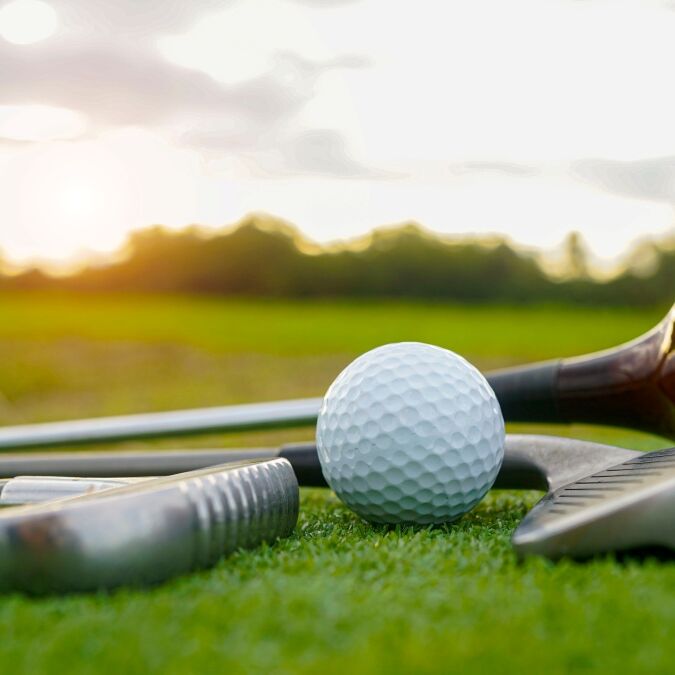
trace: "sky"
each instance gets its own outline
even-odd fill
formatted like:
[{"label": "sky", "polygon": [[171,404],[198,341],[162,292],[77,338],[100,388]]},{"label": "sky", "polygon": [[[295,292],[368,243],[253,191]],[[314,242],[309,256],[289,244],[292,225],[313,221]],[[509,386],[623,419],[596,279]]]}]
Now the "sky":
[{"label": "sky", "polygon": [[455,0],[451,2],[373,0],[0,0],[0,256],[18,265],[44,260],[58,266],[119,248],[130,230],[158,223],[174,228],[196,223],[214,227],[232,224],[250,212],[267,212],[292,222],[313,241],[330,242],[358,236],[377,226],[414,220],[447,235],[502,235],[523,246],[552,251],[571,230],[580,231],[595,257],[609,264],[639,238],[664,236],[674,231],[675,181],[675,0]]}]

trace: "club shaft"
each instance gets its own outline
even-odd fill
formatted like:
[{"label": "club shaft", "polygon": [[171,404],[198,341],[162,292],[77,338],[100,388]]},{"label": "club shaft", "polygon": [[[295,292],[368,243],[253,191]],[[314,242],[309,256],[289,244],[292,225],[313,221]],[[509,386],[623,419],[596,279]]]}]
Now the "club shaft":
[{"label": "club shaft", "polygon": [[[315,425],[322,402],[321,398],[302,399],[187,410],[35,424],[0,428],[0,451],[6,450],[71,446],[149,438],[292,427]],[[560,361],[522,368],[500,371],[487,375],[508,421],[559,421],[555,391]]]},{"label": "club shaft", "polygon": [[85,476],[99,478],[122,476],[134,477],[170,475],[230,462],[273,458],[279,455],[277,449],[258,448],[241,450],[202,450],[119,452],[112,451],[102,452],[88,452],[4,453],[0,454],[0,476],[7,478],[21,475],[60,476]]},{"label": "club shaft", "polygon": [[321,398],[293,400],[175,411],[46,423],[0,428],[0,450],[81,445],[157,437],[166,437],[204,434],[219,432],[305,426],[315,424],[322,400]]},{"label": "club shaft", "polygon": [[[485,375],[495,392],[507,422],[589,423],[623,426],[675,438],[675,344],[674,339],[675,307],[655,328],[632,342],[596,354],[496,371]],[[304,399],[91,419],[16,426],[0,429],[0,450],[22,449],[111,442],[134,439],[315,425],[322,402],[321,398]]]},{"label": "club shaft", "polygon": [[[300,485],[310,487],[326,487],[315,445],[309,443],[282,446],[278,448],[204,450],[192,451],[107,452],[91,453],[76,452],[58,453],[28,453],[0,456],[0,475],[10,478],[17,476],[85,476],[92,479],[91,487],[96,490],[100,479],[166,475],[233,462],[277,458],[288,459]],[[547,490],[592,472],[600,467],[625,460],[638,454],[632,451],[589,442],[550,436],[526,435],[507,435],[504,460],[495,484],[497,488]],[[36,489],[51,497],[67,496],[70,486],[57,479],[52,485],[55,491],[52,495],[39,484]],[[87,486],[81,483],[72,486],[74,493],[87,491]],[[0,493],[9,487],[0,483]]]}]

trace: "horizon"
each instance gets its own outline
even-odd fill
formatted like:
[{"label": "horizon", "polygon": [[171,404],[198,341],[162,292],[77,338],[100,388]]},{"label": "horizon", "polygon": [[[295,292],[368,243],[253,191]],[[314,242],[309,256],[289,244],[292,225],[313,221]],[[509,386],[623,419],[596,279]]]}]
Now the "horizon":
[{"label": "horizon", "polygon": [[396,234],[412,228],[422,237],[428,237],[441,244],[460,247],[474,245],[488,249],[500,245],[505,245],[520,255],[534,259],[548,277],[563,279],[575,276],[570,267],[568,247],[573,237],[579,253],[583,257],[587,275],[597,281],[606,281],[616,277],[631,269],[646,272],[659,255],[675,249],[675,228],[660,237],[647,236],[637,239],[610,264],[597,258],[579,231],[570,231],[558,245],[549,249],[524,246],[503,234],[458,235],[435,231],[416,221],[387,224],[374,227],[362,234],[327,242],[319,242],[309,237],[293,223],[272,214],[257,212],[247,214],[234,223],[218,226],[205,226],[195,223],[180,227],[170,227],[157,223],[128,232],[122,243],[112,251],[96,253],[85,251],[65,262],[38,258],[18,264],[5,257],[0,245],[0,275],[13,276],[36,270],[53,277],[76,276],[87,269],[111,266],[128,259],[132,249],[134,235],[157,230],[176,236],[195,234],[206,239],[228,236],[240,228],[252,226],[265,231],[276,231],[286,234],[300,253],[312,255],[334,251],[363,250],[370,246],[374,236],[390,233]]},{"label": "horizon", "polygon": [[122,0],[113,5],[97,0],[7,0],[0,5],[0,253],[14,267],[38,266],[62,271],[115,254],[131,232],[159,223],[176,230],[195,222],[216,229],[254,212],[266,212],[294,224],[306,238],[322,245],[366,236],[374,227],[413,221],[443,237],[505,237],[517,247],[551,257],[572,231],[581,233],[599,273],[609,274],[641,239],[664,240],[675,232],[675,139],[672,133],[675,103],[667,84],[675,54],[675,6],[665,0],[579,3],[568,0],[476,0],[420,7],[374,0],[261,0],[257,3],[199,0],[184,6]]}]

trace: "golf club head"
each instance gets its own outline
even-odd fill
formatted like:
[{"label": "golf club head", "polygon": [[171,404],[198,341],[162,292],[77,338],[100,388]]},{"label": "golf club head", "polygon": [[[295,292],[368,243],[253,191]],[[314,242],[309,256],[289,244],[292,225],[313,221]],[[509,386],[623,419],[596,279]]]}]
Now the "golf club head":
[{"label": "golf club head", "polygon": [[587,476],[561,487],[545,497],[523,520],[513,535],[512,542],[516,553],[521,557],[536,554],[556,560],[563,557],[584,558],[611,551],[621,551],[646,547],[661,547],[675,549],[675,448],[646,453]]},{"label": "golf club head", "polygon": [[588,423],[632,428],[675,439],[675,305],[659,324],[645,334],[625,344],[600,352],[583,356],[512,368],[488,374],[488,379],[498,398],[505,420],[513,422]]},{"label": "golf club head", "polygon": [[222,557],[240,548],[248,548],[289,535],[297,522],[299,499],[298,484],[290,464],[284,458],[225,465],[167,477],[150,479],[65,499],[6,509],[0,512],[0,591],[24,591],[31,594],[101,590],[124,585],[148,585],[215,564]]},{"label": "golf club head", "polygon": [[624,345],[596,354],[563,361],[558,382],[558,402],[561,418],[577,422],[597,423],[618,426],[627,426],[675,439],[675,305],[659,324],[646,334]]}]

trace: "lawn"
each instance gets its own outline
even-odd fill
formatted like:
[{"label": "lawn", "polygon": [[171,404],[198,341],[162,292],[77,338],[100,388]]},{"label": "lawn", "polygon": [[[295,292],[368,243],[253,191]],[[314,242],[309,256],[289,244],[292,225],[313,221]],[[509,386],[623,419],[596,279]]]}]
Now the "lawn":
[{"label": "lawn", "polygon": [[[15,673],[295,673],[580,672],[672,672],[675,629],[675,563],[666,560],[605,558],[585,563],[517,562],[509,547],[509,535],[539,493],[493,492],[476,510],[451,527],[389,529],[370,526],[352,514],[328,491],[303,490],[300,521],[293,537],[266,548],[238,553],[213,569],[146,590],[124,590],[108,594],[33,599],[17,595],[0,597],[0,668]],[[383,342],[413,339],[437,343],[464,354],[482,368],[601,349],[636,336],[658,321],[661,312],[596,311],[567,308],[479,308],[397,303],[290,302],[234,301],[181,298],[73,297],[19,294],[0,296],[0,424],[317,395],[352,357]],[[290,431],[143,443],[152,447],[268,444],[311,437],[311,430]],[[631,432],[585,427],[562,427],[546,430],[646,449],[666,446],[665,440]]]}]

